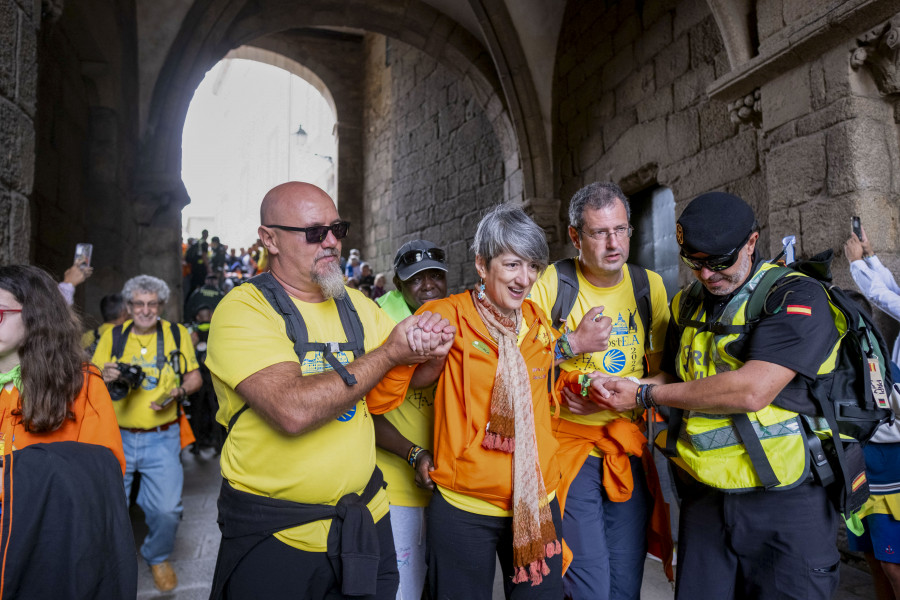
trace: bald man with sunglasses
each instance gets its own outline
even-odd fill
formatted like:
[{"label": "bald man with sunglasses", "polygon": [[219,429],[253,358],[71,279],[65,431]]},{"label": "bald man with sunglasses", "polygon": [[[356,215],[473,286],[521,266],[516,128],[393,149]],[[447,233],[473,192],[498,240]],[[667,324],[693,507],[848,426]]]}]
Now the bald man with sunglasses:
[{"label": "bald man with sunglasses", "polygon": [[407,368],[448,351],[455,331],[440,315],[425,313],[396,323],[361,293],[344,287],[339,262],[341,243],[351,224],[341,219],[332,198],[311,183],[290,182],[273,188],[262,201],[259,237],[268,252],[271,269],[233,290],[219,303],[211,323],[207,362],[219,400],[218,420],[229,430],[221,455],[223,485],[219,500],[219,522],[223,533],[211,598],[330,598],[354,596],[370,599],[394,599],[399,580],[387,499],[376,464],[372,413],[387,411],[404,400],[399,393],[395,405],[367,405],[365,395],[392,367]]},{"label": "bald man with sunglasses", "polygon": [[745,305],[765,272],[775,266],[758,256],[759,228],[752,209],[741,198],[716,191],[696,197],[678,218],[676,236],[684,263],[697,280],[674,297],[662,374],[636,383],[625,380],[596,380],[610,396],[595,395],[599,404],[616,409],[662,407],[668,414],[668,428],[655,439],[674,463],[681,502],[675,599],[712,598],[721,599],[830,598],[838,584],[840,558],[836,545],[838,515],[810,468],[810,439],[817,439],[810,428],[821,415],[810,388],[818,377],[830,374],[839,339],[827,294],[818,282],[806,276],[782,276],[768,295],[758,322],[744,323]]}]

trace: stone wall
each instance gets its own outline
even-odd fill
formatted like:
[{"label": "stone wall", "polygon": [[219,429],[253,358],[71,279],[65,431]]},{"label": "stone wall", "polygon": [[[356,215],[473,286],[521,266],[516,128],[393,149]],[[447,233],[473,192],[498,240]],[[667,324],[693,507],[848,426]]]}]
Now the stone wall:
[{"label": "stone wall", "polygon": [[[138,143],[135,41],[133,5],[123,0],[111,3],[97,0],[67,3],[59,18],[44,24],[39,42],[35,182],[32,198],[32,259],[58,276],[72,263],[76,243],[92,242],[94,275],[76,291],[76,304],[87,314],[99,318],[99,301],[104,295],[119,291],[125,279],[142,271],[167,279],[177,298],[179,280],[168,277],[170,269],[154,268],[157,263],[170,263],[177,269],[177,256],[170,253],[178,248],[179,222],[168,220],[152,237],[156,244],[141,247],[139,222],[160,221],[156,200],[138,198],[133,190],[134,164]],[[172,302],[176,309],[166,314],[177,318],[179,302]]]},{"label": "stone wall", "polygon": [[367,42],[366,108],[365,117],[365,167],[366,243],[362,256],[374,264],[375,271],[391,271],[391,262],[398,247],[408,240],[421,237],[434,242],[447,250],[449,258],[448,287],[452,293],[475,284],[474,258],[469,251],[477,224],[486,209],[502,201],[504,176],[501,150],[493,129],[468,88],[435,61],[421,52],[393,39],[373,35]]},{"label": "stone wall", "polygon": [[30,213],[28,197],[32,190],[34,175],[36,93],[36,73],[35,69],[37,38],[40,21],[40,4],[31,0],[0,0],[0,264],[29,262],[29,245],[31,233]]},{"label": "stone wall", "polygon": [[[714,189],[738,194],[754,207],[762,227],[760,250],[768,257],[778,252],[783,234],[797,234],[799,254],[808,256],[830,247],[840,254],[834,265],[838,283],[852,286],[841,248],[849,233],[849,216],[859,213],[880,253],[897,271],[898,229],[898,181],[892,165],[898,164],[897,133],[892,101],[883,99],[864,68],[853,72],[849,61],[858,37],[866,33],[840,30],[821,35],[815,59],[772,72],[758,88],[736,98],[712,99],[707,91],[732,71],[720,32],[704,0],[648,0],[643,3],[623,2],[569,3],[560,36],[554,92],[554,153],[557,157],[559,197],[566,201],[578,187],[595,180],[616,180],[629,195],[658,184],[673,189],[677,215],[694,196]],[[797,22],[809,22],[831,2],[760,1],[757,27],[768,39]],[[690,274],[683,268],[679,279],[686,282]]]}]

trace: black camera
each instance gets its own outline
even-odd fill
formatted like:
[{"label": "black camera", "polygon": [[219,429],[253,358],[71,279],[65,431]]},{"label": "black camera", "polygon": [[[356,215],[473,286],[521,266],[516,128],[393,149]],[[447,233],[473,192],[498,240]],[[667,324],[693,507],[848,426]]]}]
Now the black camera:
[{"label": "black camera", "polygon": [[145,377],[143,370],[140,366],[124,363],[116,363],[116,368],[121,372],[117,379],[107,384],[111,399],[115,401],[125,398],[131,390],[140,386]]}]

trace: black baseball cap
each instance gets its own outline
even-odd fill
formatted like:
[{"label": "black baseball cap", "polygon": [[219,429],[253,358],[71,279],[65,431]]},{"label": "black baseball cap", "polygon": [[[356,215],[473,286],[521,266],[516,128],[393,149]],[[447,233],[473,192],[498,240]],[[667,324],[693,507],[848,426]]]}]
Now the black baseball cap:
[{"label": "black baseball cap", "polygon": [[445,261],[446,257],[444,251],[431,242],[423,239],[417,239],[408,242],[401,246],[394,257],[394,271],[401,281],[405,281],[421,271],[432,269],[436,269],[446,272],[448,269]]},{"label": "black baseball cap", "polygon": [[703,253],[711,255],[721,255],[729,253],[745,243],[750,234],[759,228],[752,209],[745,201],[734,195],[722,192],[710,192],[701,195],[692,200],[678,219],[676,226],[676,239],[685,254]]}]

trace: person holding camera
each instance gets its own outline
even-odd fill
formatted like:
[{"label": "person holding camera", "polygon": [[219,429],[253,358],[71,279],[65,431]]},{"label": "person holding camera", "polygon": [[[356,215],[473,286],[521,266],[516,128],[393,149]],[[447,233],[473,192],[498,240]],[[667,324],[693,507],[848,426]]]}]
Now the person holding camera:
[{"label": "person holding camera", "polygon": [[149,530],[139,552],[150,566],[156,587],[161,591],[171,591],[177,584],[177,576],[167,559],[173,549],[177,527],[182,511],[183,472],[180,460],[182,443],[180,399],[201,389],[202,381],[190,336],[184,326],[163,320],[159,316],[169,296],[169,287],[160,279],[145,274],[127,280],[122,291],[131,320],[104,332],[93,355],[93,363],[102,367],[103,378],[109,387],[120,429],[126,461],[124,482],[126,497],[130,496],[131,485],[136,471],[143,477],[136,501],[144,512]]}]

